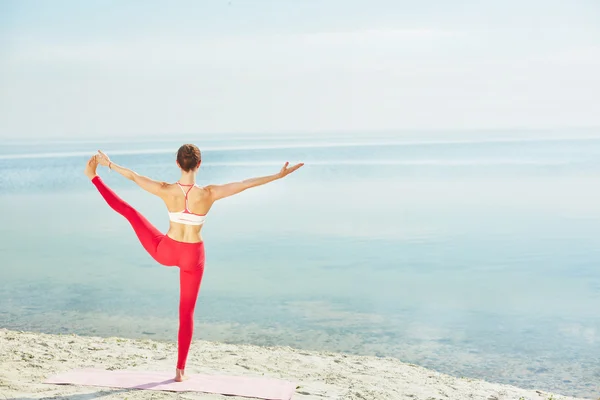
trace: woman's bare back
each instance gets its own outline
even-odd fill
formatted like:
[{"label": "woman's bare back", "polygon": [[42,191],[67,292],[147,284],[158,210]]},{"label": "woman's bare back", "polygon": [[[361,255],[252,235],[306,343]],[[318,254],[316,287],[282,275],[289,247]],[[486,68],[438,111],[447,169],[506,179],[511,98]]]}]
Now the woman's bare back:
[{"label": "woman's bare back", "polygon": [[[186,199],[185,192],[187,192],[187,210],[192,213],[202,215],[207,215],[213,203],[212,197],[209,190],[205,188],[197,186],[186,186],[175,183],[166,185],[162,198],[169,212],[180,212],[186,209]],[[177,241],[192,243],[199,242],[203,240],[201,235],[202,225],[188,225],[170,221],[170,226],[167,235]]]}]

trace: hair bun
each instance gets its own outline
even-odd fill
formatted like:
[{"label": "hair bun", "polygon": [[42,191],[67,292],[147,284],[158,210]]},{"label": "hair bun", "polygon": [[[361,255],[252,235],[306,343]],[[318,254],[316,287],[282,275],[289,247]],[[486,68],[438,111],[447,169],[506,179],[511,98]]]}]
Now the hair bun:
[{"label": "hair bun", "polygon": [[184,171],[189,172],[189,171],[197,168],[201,160],[201,153],[198,147],[192,144],[183,144],[179,149],[177,155],[177,161],[179,165]]}]

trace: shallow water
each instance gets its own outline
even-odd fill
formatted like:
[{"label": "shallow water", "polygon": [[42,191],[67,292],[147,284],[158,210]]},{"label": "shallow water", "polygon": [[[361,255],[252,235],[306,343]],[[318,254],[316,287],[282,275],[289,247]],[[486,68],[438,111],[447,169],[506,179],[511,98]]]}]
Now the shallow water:
[{"label": "shallow water", "polygon": [[[187,138],[204,148],[200,184],[223,182],[276,172],[284,161],[306,161],[306,167],[286,179],[225,200],[212,208],[204,232],[208,261],[196,313],[196,338],[392,356],[448,373],[589,397],[600,396],[600,162],[600,138],[550,140],[543,138],[509,140],[358,138],[233,139]],[[179,141],[117,142],[68,142],[29,144],[13,142],[0,144],[0,326],[12,329],[136,337],[175,340],[177,327],[178,270],[159,266],[142,250],[129,225],[106,205],[82,173],[86,157],[100,146],[117,162],[154,178],[173,181],[178,178],[173,159]],[[169,224],[162,203],[115,174],[102,170],[102,179],[164,231]]]}]

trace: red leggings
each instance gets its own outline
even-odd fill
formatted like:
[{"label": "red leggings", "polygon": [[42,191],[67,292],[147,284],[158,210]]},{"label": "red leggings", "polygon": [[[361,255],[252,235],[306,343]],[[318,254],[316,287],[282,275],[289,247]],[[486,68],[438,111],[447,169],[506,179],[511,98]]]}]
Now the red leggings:
[{"label": "red leggings", "polygon": [[176,266],[180,268],[180,293],[179,316],[178,349],[177,369],[184,369],[193,334],[193,316],[197,298],[203,274],[205,257],[203,242],[195,243],[186,243],[176,241],[158,231],[147,219],[121,198],[104,183],[98,175],[91,180],[108,205],[128,220],[145,250],[159,263],[165,266]]}]

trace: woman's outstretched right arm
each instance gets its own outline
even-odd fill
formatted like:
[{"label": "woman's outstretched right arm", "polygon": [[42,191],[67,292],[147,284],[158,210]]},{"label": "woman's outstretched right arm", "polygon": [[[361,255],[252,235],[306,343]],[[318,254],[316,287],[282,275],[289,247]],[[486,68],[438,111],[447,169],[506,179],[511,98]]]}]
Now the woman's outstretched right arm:
[{"label": "woman's outstretched right arm", "polygon": [[212,200],[214,201],[237,194],[249,188],[260,186],[265,184],[282,178],[297,170],[305,164],[301,163],[288,167],[289,163],[287,161],[280,172],[276,174],[243,180],[244,181],[230,183],[221,185],[210,185],[206,187],[211,194]]},{"label": "woman's outstretched right arm", "polygon": [[105,153],[99,151],[99,155],[97,155],[98,161],[99,163],[120,174],[126,178],[134,182],[143,189],[151,193],[160,197],[167,185],[167,183],[153,180],[153,179],[143,176],[127,168],[121,166],[111,161]]}]

